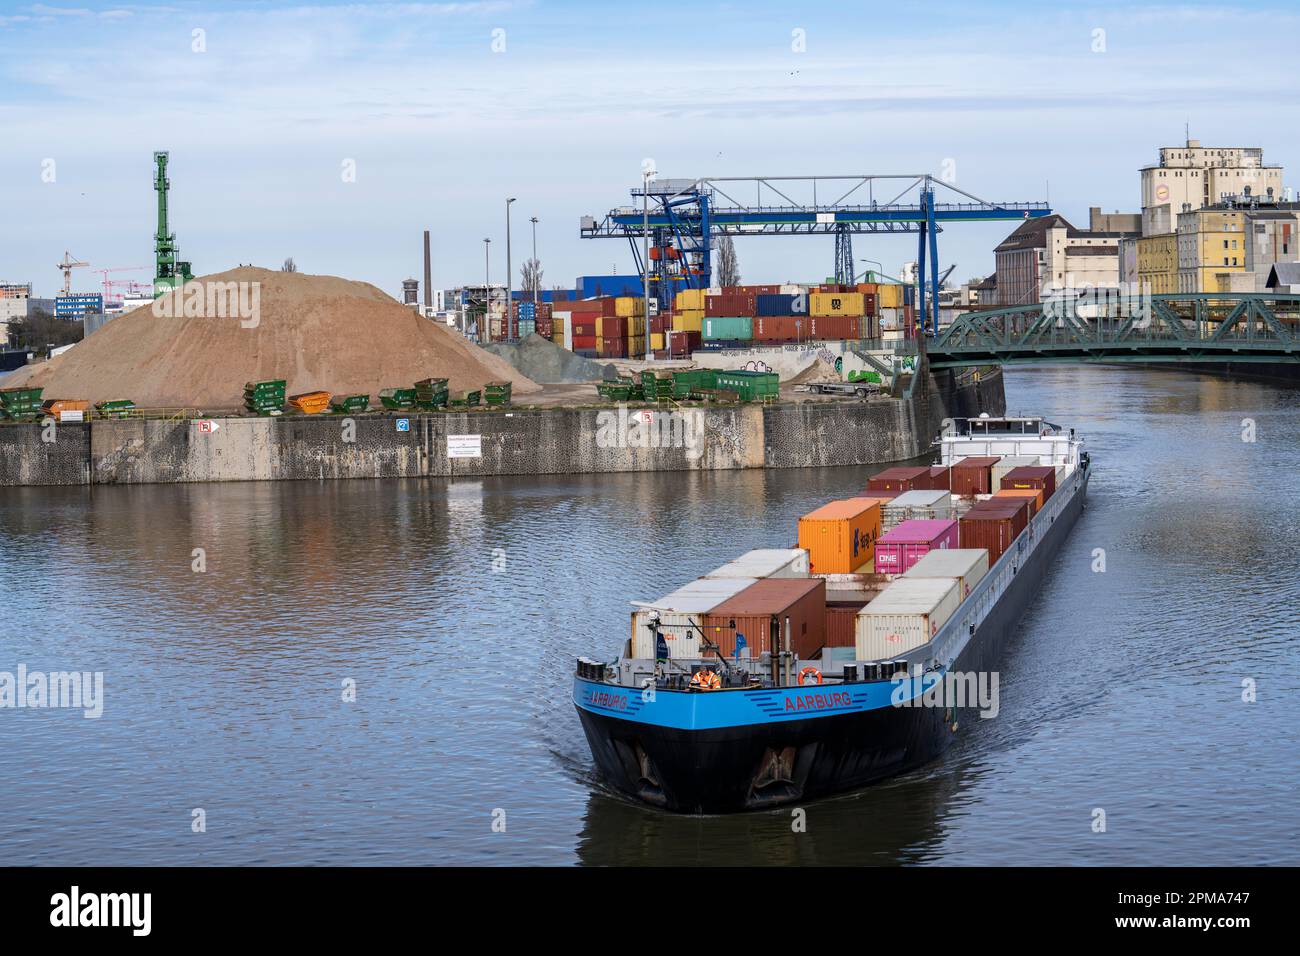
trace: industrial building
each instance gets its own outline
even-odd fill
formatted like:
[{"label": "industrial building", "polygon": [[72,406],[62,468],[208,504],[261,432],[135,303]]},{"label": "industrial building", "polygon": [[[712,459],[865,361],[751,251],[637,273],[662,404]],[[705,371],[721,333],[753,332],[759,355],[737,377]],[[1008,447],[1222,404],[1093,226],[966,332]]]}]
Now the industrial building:
[{"label": "industrial building", "polygon": [[[1043,218],[1026,220],[995,248],[995,282],[998,305],[1007,306],[1038,302],[1047,288],[1114,288],[1120,281],[1120,242],[1128,235],[1124,232],[1077,228],[1058,213]],[[1116,214],[1115,225],[1135,225],[1132,214]],[[1091,219],[1104,223],[1108,220],[1096,209]]]},{"label": "industrial building", "polygon": [[1255,147],[1203,148],[1198,140],[1188,139],[1184,146],[1161,148],[1159,164],[1141,168],[1142,234],[1146,236],[1176,232],[1176,216],[1189,207],[1194,210],[1215,205],[1235,196],[1251,195],[1281,199],[1283,171],[1280,165],[1266,165],[1263,160],[1263,149]]}]

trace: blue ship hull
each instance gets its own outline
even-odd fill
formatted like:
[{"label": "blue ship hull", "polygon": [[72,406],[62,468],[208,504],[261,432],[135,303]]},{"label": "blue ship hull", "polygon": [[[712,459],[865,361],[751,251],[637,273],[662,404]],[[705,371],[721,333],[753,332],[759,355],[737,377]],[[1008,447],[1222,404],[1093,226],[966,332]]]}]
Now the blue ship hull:
[{"label": "blue ship hull", "polygon": [[[903,680],[701,692],[638,689],[575,678],[574,701],[600,774],[614,788],[634,798],[670,811],[703,815],[755,810],[852,791],[927,763],[941,754],[974,715],[932,706],[897,706],[920,696],[928,685],[924,677]],[[1028,604],[1034,600],[1056,554],[1085,505],[1089,474],[1085,470],[1071,500],[1039,533],[1041,538],[1020,567],[1014,567],[1008,586],[946,669],[966,673],[992,670],[1005,643]]]}]

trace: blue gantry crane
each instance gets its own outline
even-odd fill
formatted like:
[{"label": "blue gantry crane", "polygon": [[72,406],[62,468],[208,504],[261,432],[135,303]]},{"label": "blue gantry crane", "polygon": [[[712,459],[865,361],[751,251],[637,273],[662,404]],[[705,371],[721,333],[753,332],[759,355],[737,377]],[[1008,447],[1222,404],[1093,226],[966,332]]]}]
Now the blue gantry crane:
[{"label": "blue gantry crane", "polygon": [[[740,177],[652,180],[631,190],[633,205],[613,209],[601,219],[583,216],[580,227],[581,238],[629,240],[639,273],[648,275],[650,296],[665,310],[680,289],[710,287],[712,275],[712,242],[715,236],[835,235],[835,275],[838,282],[852,282],[854,272],[851,237],[855,233],[918,233],[918,315],[920,327],[933,333],[937,324],[938,260],[937,235],[945,225],[960,222],[1034,219],[1052,214],[1043,202],[1000,203],[983,200],[928,174],[889,174],[883,175]],[[648,269],[638,242],[648,235],[650,250]],[[753,203],[735,197],[752,193]]]}]

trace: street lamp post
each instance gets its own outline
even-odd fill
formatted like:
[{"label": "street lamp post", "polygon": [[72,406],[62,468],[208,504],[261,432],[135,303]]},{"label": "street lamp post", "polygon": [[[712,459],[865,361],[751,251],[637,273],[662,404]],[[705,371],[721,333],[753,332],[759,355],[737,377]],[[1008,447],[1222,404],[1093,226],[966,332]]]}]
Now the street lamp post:
[{"label": "street lamp post", "polygon": [[652,360],[652,354],[650,330],[650,302],[648,278],[649,272],[648,192],[648,182],[657,176],[657,172],[653,166],[647,163],[643,165],[643,314],[645,344],[645,360]]},{"label": "street lamp post", "polygon": [[504,322],[507,330],[510,330],[513,303],[511,291],[512,279],[510,216],[510,206],[516,201],[516,197],[508,197],[506,201],[506,214],[507,264],[505,290],[505,296],[506,300]]},{"label": "street lamp post", "polygon": [[483,326],[480,330],[479,338],[485,345],[488,341],[488,330],[490,311],[491,294],[490,279],[490,238],[484,238],[485,250],[485,305],[483,317]]},{"label": "street lamp post", "polygon": [[533,301],[536,308],[538,302],[539,286],[539,278],[536,274],[538,264],[537,260],[536,239],[536,227],[539,220],[535,215],[529,219],[532,225],[532,259],[534,272],[533,279],[534,286],[533,291]]}]

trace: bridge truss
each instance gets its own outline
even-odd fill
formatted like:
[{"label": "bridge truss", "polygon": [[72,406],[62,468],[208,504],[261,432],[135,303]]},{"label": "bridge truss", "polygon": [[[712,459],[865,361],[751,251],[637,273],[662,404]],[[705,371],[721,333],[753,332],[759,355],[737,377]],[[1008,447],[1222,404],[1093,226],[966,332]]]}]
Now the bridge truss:
[{"label": "bridge truss", "polygon": [[1300,295],[1276,294],[1215,293],[1141,296],[1119,295],[1117,290],[1101,290],[1117,294],[1077,298],[1064,296],[1042,304],[964,313],[926,345],[932,368],[993,364],[1011,365],[1074,362],[1300,362]]}]

